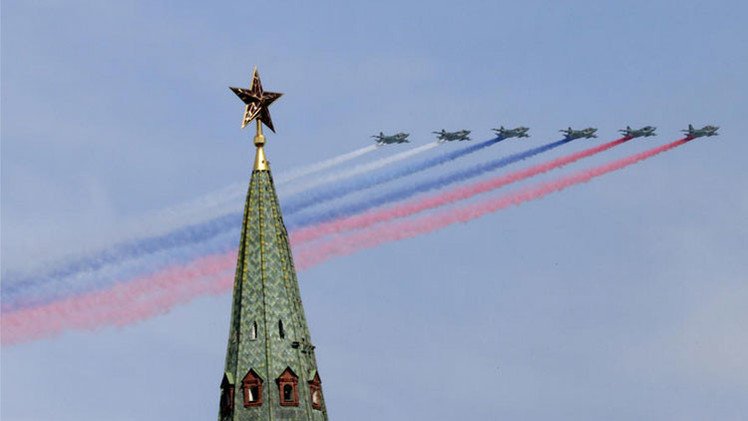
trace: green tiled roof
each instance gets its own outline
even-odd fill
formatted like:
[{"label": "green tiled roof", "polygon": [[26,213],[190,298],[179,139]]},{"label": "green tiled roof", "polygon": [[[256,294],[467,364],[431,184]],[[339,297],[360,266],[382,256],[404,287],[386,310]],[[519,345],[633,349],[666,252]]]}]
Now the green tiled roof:
[{"label": "green tiled roof", "polygon": [[[323,402],[322,410],[313,409],[308,382],[317,370],[316,360],[301,300],[287,234],[270,171],[253,171],[246,200],[233,293],[232,312],[225,367],[225,372],[236,380],[233,411],[219,414],[219,420],[327,420],[326,410]],[[279,389],[276,380],[287,367],[302,377],[298,379],[298,406],[281,406]],[[241,381],[251,368],[262,378],[262,405],[245,408]],[[283,337],[280,328],[282,322]]]}]

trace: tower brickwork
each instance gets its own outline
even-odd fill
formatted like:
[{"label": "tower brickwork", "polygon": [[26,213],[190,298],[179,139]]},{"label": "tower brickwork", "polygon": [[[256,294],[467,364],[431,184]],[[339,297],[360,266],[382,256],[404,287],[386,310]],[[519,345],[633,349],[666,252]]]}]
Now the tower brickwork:
[{"label": "tower brickwork", "polygon": [[219,421],[258,420],[327,420],[327,414],[315,354],[303,308],[287,232],[283,220],[269,165],[265,157],[261,122],[266,123],[269,119],[263,94],[274,94],[276,99],[281,94],[263,93],[256,69],[249,89],[231,88],[247,103],[244,124],[257,118],[256,158],[246,198],[233,292],[232,309],[224,374],[221,383]]}]

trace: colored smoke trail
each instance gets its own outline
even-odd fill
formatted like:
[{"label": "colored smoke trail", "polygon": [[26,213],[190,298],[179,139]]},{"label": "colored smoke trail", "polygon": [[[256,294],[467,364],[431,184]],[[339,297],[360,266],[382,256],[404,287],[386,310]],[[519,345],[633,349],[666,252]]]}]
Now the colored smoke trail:
[{"label": "colored smoke trail", "polygon": [[[150,254],[158,253],[166,248],[180,247],[193,238],[210,241],[214,237],[226,232],[225,226],[236,226],[236,221],[241,221],[241,213],[236,211],[244,206],[242,201],[246,192],[247,183],[235,183],[182,204],[170,207],[146,216],[126,229],[127,235],[120,238],[121,242],[114,246],[83,257],[71,257],[63,264],[32,276],[18,276],[11,274],[5,274],[2,289],[4,305],[12,297],[21,292],[35,289],[42,285],[57,282],[67,277],[79,277],[83,272],[91,273],[103,269],[108,265],[120,265],[123,259],[137,259]],[[378,145],[371,145],[315,163],[280,175],[278,184],[288,183],[297,178],[327,169],[365,155],[378,149]]]},{"label": "colored smoke trail", "polygon": [[684,138],[661,146],[590,169],[578,172],[554,181],[546,182],[514,193],[455,209],[450,209],[434,214],[415,219],[394,222],[385,226],[375,227],[320,244],[316,244],[301,251],[296,256],[296,267],[301,270],[314,266],[336,256],[347,255],[362,249],[371,248],[384,243],[409,238],[434,231],[456,223],[463,223],[511,206],[542,198],[547,195],[590,180],[603,175],[626,167],[687,143],[693,138]]},{"label": "colored smoke trail", "polygon": [[[69,296],[103,288],[121,279],[130,279],[152,273],[161,268],[231,249],[235,244],[236,234],[228,231],[228,235],[220,235],[210,238],[196,247],[192,244],[186,243],[172,249],[155,251],[127,262],[114,263],[95,270],[82,273],[64,282],[58,282],[53,290],[46,285],[32,285],[22,290],[12,289],[4,292],[2,312],[8,312],[27,307],[36,306]],[[323,235],[353,229],[357,229],[390,219],[399,218],[469,197],[536,174],[547,171],[610,148],[622,142],[613,141],[517,173],[439,194],[426,200],[401,205],[394,208],[355,216],[341,220],[291,231],[291,239],[297,245],[316,239]],[[567,143],[563,140],[544,145],[457,172],[448,176],[426,181],[418,185],[397,191],[347,208],[346,211],[371,208],[383,198],[391,201],[404,199],[413,194],[457,182],[538,154]],[[289,227],[305,225],[292,222]]]},{"label": "colored smoke trail", "polygon": [[357,214],[373,208],[394,202],[403,200],[415,195],[433,190],[440,189],[452,184],[470,179],[548,151],[572,141],[564,139],[501,158],[497,159],[465,169],[459,170],[449,174],[422,181],[413,185],[409,185],[368,199],[305,216],[296,216],[287,223],[288,228],[294,230]]},{"label": "colored smoke trail", "polygon": [[330,168],[339,165],[377,150],[380,146],[375,144],[361,148],[357,150],[344,154],[295,170],[289,172],[279,177],[277,181],[278,185],[283,185],[299,178],[307,176]]},{"label": "colored smoke trail", "polygon": [[[246,182],[239,182],[230,185],[178,206],[160,211],[158,215],[158,222],[149,224],[154,227],[167,226],[169,231],[175,226],[182,226],[197,223],[235,210],[242,207],[247,184]],[[368,146],[327,159],[299,168],[280,173],[276,181],[276,186],[280,187],[290,183],[299,178],[311,175],[345,163],[380,149],[377,144]],[[155,234],[152,229],[151,235]]]},{"label": "colored smoke trail", "polygon": [[[186,202],[157,211],[143,217],[128,226],[125,230],[126,234],[121,237],[121,241],[136,240],[140,237],[146,236],[150,237],[167,234],[171,231],[188,226],[206,222],[214,219],[218,216],[234,212],[242,208],[247,186],[247,182],[240,182],[229,185]],[[374,144],[299,168],[280,173],[276,180],[276,186],[280,188],[302,177],[308,176],[342,164],[378,150],[379,146]]]},{"label": "colored smoke trail", "polygon": [[[238,185],[232,185],[193,201],[183,208],[187,209],[210,208],[207,212],[215,212],[216,208],[224,208],[229,212],[208,220],[192,224],[180,226],[172,231],[156,235],[151,234],[144,238],[128,240],[114,246],[85,257],[72,259],[50,270],[29,276],[4,275],[2,290],[3,311],[14,306],[14,297],[22,295],[26,291],[56,285],[63,287],[60,292],[66,289],[61,281],[75,281],[77,277],[85,275],[94,276],[97,271],[104,270],[110,265],[118,265],[169,249],[179,248],[185,244],[211,241],[215,238],[232,232],[240,225],[241,213],[235,210],[243,207],[238,197],[244,197]],[[356,158],[377,149],[377,145],[372,145],[321,162],[302,169],[308,175],[312,169],[318,170]],[[435,142],[411,149],[375,162],[375,166],[362,168],[368,172],[424,152],[439,145]],[[159,220],[174,220],[166,225],[173,225],[175,220],[179,220],[179,212],[164,210]],[[110,278],[105,284],[113,282]],[[246,184],[242,190],[246,193]]]},{"label": "colored smoke trail", "polygon": [[615,147],[631,139],[626,137],[581,151],[505,175],[482,181],[466,186],[459,187],[415,201],[408,202],[388,208],[356,215],[342,219],[295,230],[290,235],[291,241],[297,246],[317,239],[325,235],[339,233],[345,231],[359,229],[394,219],[406,217],[426,210],[468,199],[474,196],[550,171]]},{"label": "colored smoke trail", "polygon": [[373,187],[384,183],[438,166],[475,152],[500,142],[502,138],[494,138],[466,147],[431,158],[387,172],[382,172],[366,177],[360,177],[345,183],[325,189],[319,189],[289,200],[282,207],[285,214],[293,214],[319,203],[343,197],[351,193]]},{"label": "colored smoke trail", "polygon": [[420,146],[368,163],[360,165],[348,170],[332,174],[329,176],[320,178],[301,185],[293,189],[284,190],[283,192],[287,194],[296,194],[322,185],[357,176],[386,167],[387,166],[423,153],[428,151],[440,145],[437,141]]},{"label": "colored smoke trail", "polygon": [[188,243],[171,249],[166,249],[126,261],[112,263],[95,270],[81,272],[73,276],[67,277],[53,283],[37,283],[29,285],[22,289],[17,288],[9,291],[3,291],[2,304],[2,315],[25,308],[41,306],[68,297],[109,288],[120,282],[124,282],[158,272],[167,267],[176,267],[181,266],[207,255],[212,255],[226,252],[235,248],[239,237],[237,232],[229,232],[210,239],[197,245]]},{"label": "colored smoke trail", "polygon": [[232,276],[228,273],[235,267],[236,250],[226,253],[204,257],[186,266],[173,267],[161,272],[129,282],[117,284],[114,288],[73,297],[44,306],[26,309],[4,315],[0,320],[3,344],[13,344],[49,336],[68,329],[89,330],[108,325],[120,326],[136,322],[164,313],[176,305],[190,301],[196,297],[205,294],[218,294],[230,289]]},{"label": "colored smoke trail", "polygon": [[[67,329],[93,329],[109,325],[124,325],[164,313],[174,306],[188,302],[200,295],[224,293],[231,288],[232,281],[231,273],[235,267],[236,249],[226,253],[201,258],[187,266],[173,267],[151,276],[120,284],[115,288],[74,297],[45,306],[17,311],[3,316],[0,320],[2,327],[2,340],[5,345],[49,336]],[[686,143],[691,138],[686,138],[600,166],[495,199],[414,220],[403,221],[359,232],[354,235],[338,239],[295,253],[295,260],[299,269],[304,270],[338,255],[349,254],[361,249],[430,232],[457,222],[465,222],[504,208],[540,198],[552,193],[633,164]]]},{"label": "colored smoke trail", "polygon": [[210,239],[222,233],[226,225],[241,226],[241,213],[232,214],[222,216],[206,224],[198,224],[178,230],[162,236],[151,237],[117,245],[101,252],[94,256],[70,262],[63,266],[44,275],[16,280],[9,283],[3,282],[2,290],[4,303],[6,299],[36,286],[54,284],[65,278],[78,276],[82,273],[97,271],[108,265],[156,253],[164,249],[170,249],[182,246],[194,238]]}]

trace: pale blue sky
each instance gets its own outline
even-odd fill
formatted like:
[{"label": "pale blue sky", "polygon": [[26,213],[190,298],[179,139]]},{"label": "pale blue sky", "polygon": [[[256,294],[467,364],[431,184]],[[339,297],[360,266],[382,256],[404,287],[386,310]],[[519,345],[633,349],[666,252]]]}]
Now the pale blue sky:
[{"label": "pale blue sky", "polygon": [[[249,132],[238,130],[243,106],[226,87],[248,84],[252,65],[259,65],[265,88],[286,93],[271,109],[278,133],[269,137],[268,153],[276,173],[365,146],[373,132],[404,130],[418,144],[431,141],[431,130],[469,128],[481,139],[499,124],[531,126],[530,146],[557,139],[557,130],[568,125],[598,127],[602,139],[612,139],[623,126],[657,125],[660,137],[635,142],[564,170],[569,172],[671,140],[689,123],[721,125],[722,136],[698,141],[628,169],[529,204],[428,235],[337,259],[299,275],[331,419],[339,420],[568,419],[745,419],[748,415],[748,217],[748,170],[745,164],[748,100],[748,5],[743,1],[381,2],[364,6],[354,2],[103,2],[69,1],[4,1],[2,11],[2,270],[28,268],[64,255],[111,242],[116,225],[247,178],[252,155]],[[203,298],[136,326],[72,334],[2,349],[2,420],[163,419],[207,419],[216,414],[229,314],[229,296]],[[506,142],[458,163],[463,165],[526,148],[525,144]],[[557,156],[586,146],[577,142],[549,155]]]}]

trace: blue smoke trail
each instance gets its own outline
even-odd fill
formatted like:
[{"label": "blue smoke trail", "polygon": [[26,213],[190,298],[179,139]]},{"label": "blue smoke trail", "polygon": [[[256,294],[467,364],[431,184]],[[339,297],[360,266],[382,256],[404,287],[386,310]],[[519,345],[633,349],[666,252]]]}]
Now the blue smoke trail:
[{"label": "blue smoke trail", "polygon": [[500,142],[504,138],[496,137],[465,148],[438,156],[407,166],[390,171],[358,178],[346,183],[340,184],[331,188],[324,188],[301,195],[296,196],[281,207],[286,215],[294,214],[302,210],[323,202],[343,197],[351,193],[376,186],[392,180],[417,173],[459,158]]},{"label": "blue smoke trail", "polygon": [[96,270],[88,270],[60,279],[47,279],[47,283],[41,282],[26,284],[24,289],[16,288],[10,292],[3,291],[2,304],[2,313],[12,312],[21,309],[43,305],[62,299],[84,293],[105,289],[114,285],[153,273],[166,267],[184,264],[206,255],[217,254],[222,254],[236,248],[239,237],[239,233],[233,230],[200,242],[197,247],[195,243],[187,243],[175,248],[165,249],[135,258],[106,265]]},{"label": "blue smoke trail", "polygon": [[427,180],[417,184],[408,186],[359,202],[309,215],[299,215],[295,217],[286,224],[289,229],[296,229],[353,215],[389,203],[403,200],[420,193],[442,188],[448,185],[463,181],[509,165],[545,152],[570,142],[570,140],[564,139],[484,163],[478,166],[456,171],[450,174]]},{"label": "blue smoke trail", "polygon": [[[97,289],[128,278],[143,275],[158,268],[158,263],[147,257],[151,255],[162,255],[161,267],[170,263],[185,262],[205,252],[204,247],[194,248],[195,243],[209,243],[208,249],[216,249],[227,250],[235,245],[227,240],[226,233],[237,238],[233,240],[238,242],[238,234],[234,235],[237,227],[241,226],[242,212],[232,212],[207,221],[187,226],[166,234],[129,241],[99,252],[94,256],[85,257],[69,262],[63,266],[42,274],[13,279],[9,283],[6,275],[2,287],[2,312],[24,307],[30,302],[48,301],[47,296],[61,297],[70,295],[74,291]],[[332,190],[330,194],[326,194],[324,189],[320,189],[311,201],[297,199],[297,211],[286,210],[285,214],[293,219],[292,214],[312,205],[346,195],[359,188],[364,189],[445,163],[492,145],[504,139],[495,138],[400,169],[381,174],[377,177],[362,177],[357,181]],[[113,273],[105,269],[109,265],[125,266],[129,262],[131,266],[121,272]],[[165,250],[185,249],[166,259],[161,253]],[[55,284],[60,292],[48,294],[50,284]],[[226,242],[213,244],[218,236]],[[82,283],[80,277],[88,280]],[[79,285],[73,286],[76,281]]]},{"label": "blue smoke trail", "polygon": [[226,231],[227,226],[237,227],[241,225],[242,213],[236,212],[224,215],[204,223],[199,223],[185,227],[167,234],[129,241],[100,252],[94,257],[86,257],[70,262],[64,266],[53,270],[45,274],[16,279],[9,283],[3,281],[2,288],[2,298],[3,302],[21,292],[41,284],[45,284],[81,273],[99,270],[107,265],[129,259],[134,259],[163,250],[181,246],[195,239],[205,240],[210,239]]}]

